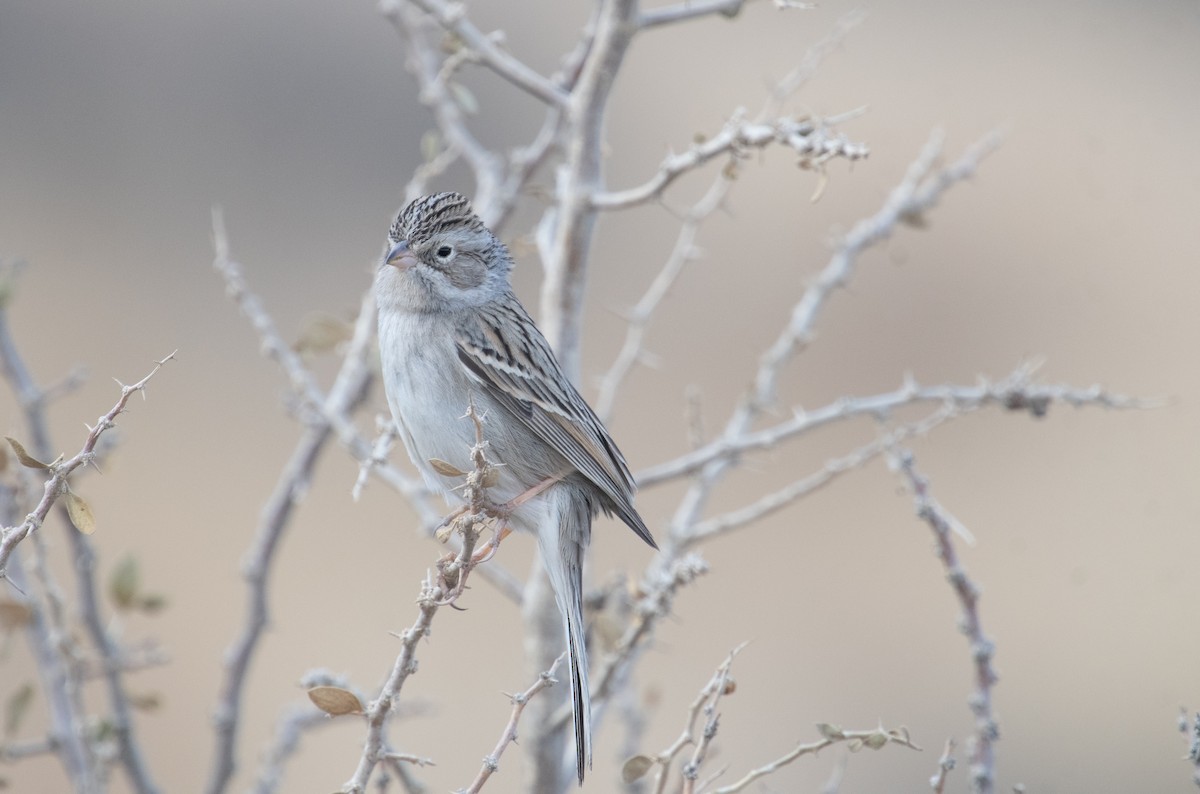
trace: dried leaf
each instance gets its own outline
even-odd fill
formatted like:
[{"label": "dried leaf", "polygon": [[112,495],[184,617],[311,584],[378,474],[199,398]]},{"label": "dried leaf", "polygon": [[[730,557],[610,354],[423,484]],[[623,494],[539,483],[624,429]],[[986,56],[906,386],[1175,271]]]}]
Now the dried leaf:
[{"label": "dried leaf", "polygon": [[26,467],[37,469],[48,470],[49,466],[33,457],[27,452],[21,443],[10,437],[5,437],[11,447],[16,455],[19,462]]},{"label": "dried leaf", "polygon": [[160,708],[162,700],[161,696],[155,692],[142,694],[126,693],[131,706],[136,709],[148,712],[156,711]]},{"label": "dried leaf", "polygon": [[845,738],[843,728],[826,723],[817,723],[816,728],[823,738],[831,740],[840,740]]},{"label": "dried leaf", "polygon": [[433,458],[428,461],[433,469],[440,475],[451,477],[464,477],[466,473],[444,460]]},{"label": "dried leaf", "polygon": [[2,447],[0,447],[0,473],[4,472],[8,466],[8,454],[6,450]]},{"label": "dried leaf", "polygon": [[32,617],[32,609],[24,603],[9,599],[0,600],[0,628],[6,631],[22,627],[28,624]]},{"label": "dried leaf", "polygon": [[332,351],[352,337],[352,328],[350,324],[339,318],[328,314],[319,314],[311,317],[307,320],[301,332],[300,338],[293,344],[293,349],[300,354],[309,353],[320,354]]},{"label": "dried leaf", "polygon": [[469,115],[474,115],[478,113],[479,109],[478,102],[472,92],[463,85],[459,83],[451,83],[450,88],[455,100],[465,113]]},{"label": "dried leaf", "polygon": [[880,749],[888,743],[889,739],[888,735],[882,730],[876,730],[863,739],[865,746],[871,749],[876,750]]},{"label": "dried leaf", "polygon": [[140,588],[140,573],[137,561],[133,556],[126,556],[117,565],[110,576],[109,585],[109,595],[118,609],[127,610],[137,605],[139,601],[138,592]]},{"label": "dried leaf", "polygon": [[81,534],[90,535],[96,530],[94,515],[89,505],[80,497],[71,490],[68,485],[65,495],[65,499],[68,515],[72,523]]},{"label": "dried leaf", "polygon": [[628,759],[622,766],[622,780],[626,783],[632,783],[638,780],[647,774],[653,767],[655,763],[655,759],[649,756],[639,754]]},{"label": "dried leaf", "polygon": [[428,130],[423,134],[420,144],[420,148],[424,163],[428,163],[434,161],[440,153],[442,149],[442,142],[439,133],[435,130]]},{"label": "dried leaf", "polygon": [[5,736],[10,737],[16,733],[33,700],[34,689],[31,683],[25,683],[10,696],[5,705]]},{"label": "dried leaf", "polygon": [[318,686],[307,690],[308,696],[317,708],[332,716],[339,716],[347,714],[361,714],[365,711],[362,703],[354,693],[343,688],[331,686]]},{"label": "dried leaf", "polygon": [[164,609],[167,605],[167,601],[166,597],[160,594],[141,595],[137,600],[136,607],[147,614],[154,614]]}]

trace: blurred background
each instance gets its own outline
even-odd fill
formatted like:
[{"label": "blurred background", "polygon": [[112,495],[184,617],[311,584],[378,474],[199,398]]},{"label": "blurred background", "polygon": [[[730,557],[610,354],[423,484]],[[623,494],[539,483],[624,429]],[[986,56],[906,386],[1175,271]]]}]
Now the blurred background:
[{"label": "blurred background", "polygon": [[[657,365],[635,371],[611,427],[636,471],[686,450],[685,390],[697,389],[706,427],[717,431],[837,233],[877,208],[935,127],[945,129],[950,157],[997,126],[1009,135],[972,183],[954,188],[923,230],[905,229],[864,259],[852,285],[834,296],[811,348],[787,371],[784,409],[897,389],[907,372],[923,383],[969,383],[1044,356],[1044,379],[1169,400],[1153,411],[1052,410],[1045,420],[991,411],[962,419],[914,445],[935,497],[978,537],[963,561],[983,590],[982,622],[996,643],[999,791],[1191,791],[1177,719],[1179,705],[1200,706],[1196,560],[1200,559],[1199,289],[1200,4],[1179,2],[878,2],[788,108],[827,116],[866,106],[843,130],[872,149],[865,163],[830,162],[828,187],[811,203],[818,179],[782,150],[752,156],[728,205],[700,234],[707,255],[687,270],[648,334]],[[111,378],[134,382],[173,349],[178,355],[120,421],[118,450],[76,486],[95,509],[101,575],[134,556],[146,588],[168,598],[163,613],[114,617],[124,639],[157,638],[172,662],[128,678],[131,691],[160,701],[136,723],[157,780],[167,791],[196,791],[210,775],[213,709],[223,654],[244,619],[240,564],[263,504],[300,431],[286,411],[286,385],[211,267],[211,207],[223,207],[233,254],[284,332],[297,340],[315,316],[352,317],[432,121],[417,98],[398,36],[370,2],[77,2],[8,3],[0,12],[0,259],[26,261],[11,312],[16,341],[42,384],[85,366],[87,384],[50,407],[56,449],[71,453],[118,394]],[[683,593],[638,670],[648,718],[645,752],[659,752],[679,734],[688,704],[729,649],[745,640],[710,770],[728,766],[727,781],[784,753],[825,721],[855,728],[907,725],[922,753],[897,747],[850,757],[842,791],[924,791],[945,738],[970,734],[971,661],[930,537],[895,478],[877,461],[766,522],[706,547],[713,571]],[[374,482],[357,504],[349,495],[358,467],[338,448],[328,453],[276,559],[271,626],[249,677],[236,788],[248,785],[281,709],[303,698],[299,676],[323,666],[374,692],[399,647],[390,633],[411,624],[419,581],[442,549],[422,538],[401,498]],[[758,110],[769,87],[856,6],[832,0],[806,12],[753,3],[734,21],[718,17],[645,34],[635,41],[617,86],[608,127],[610,185],[641,183],[665,153],[719,128],[738,106]],[[516,609],[479,581],[461,613],[440,614],[406,694],[420,709],[392,732],[398,749],[437,760],[421,774],[435,792],[466,786],[500,733],[510,706],[501,693],[527,687]],[[620,312],[634,303],[669,252],[681,212],[708,183],[706,176],[685,180],[659,205],[603,218],[593,252],[582,385],[589,398],[623,339]],[[484,31],[503,27],[511,50],[549,74],[586,19],[584,4],[472,3],[471,16]],[[731,508],[875,436],[866,422],[835,428],[749,462],[712,505]],[[354,772],[364,728],[347,717],[305,737],[283,790],[334,791]],[[464,79],[480,106],[475,129],[492,146],[520,145],[541,121],[535,104],[478,70]],[[618,524],[597,527],[593,579],[646,566],[648,551]],[[541,268],[523,236],[542,205],[531,196],[506,234],[518,256],[517,292],[535,309]],[[756,791],[816,791],[843,750],[797,761]],[[52,759],[0,766],[12,791],[61,792],[65,779]],[[0,664],[0,699],[35,678],[24,642],[13,637]],[[619,739],[603,726],[589,790],[613,790]],[[645,490],[638,504],[660,532],[681,491]],[[487,790],[519,791],[520,759],[512,753]],[[45,527],[58,573],[69,582],[63,526]],[[525,572],[530,544],[515,539],[500,554],[511,569]],[[20,411],[5,395],[2,433],[25,438]],[[455,170],[435,186],[472,192]],[[37,738],[42,722],[34,715],[15,738]],[[360,422],[370,434],[379,394]],[[967,789],[963,763],[948,790]]]}]

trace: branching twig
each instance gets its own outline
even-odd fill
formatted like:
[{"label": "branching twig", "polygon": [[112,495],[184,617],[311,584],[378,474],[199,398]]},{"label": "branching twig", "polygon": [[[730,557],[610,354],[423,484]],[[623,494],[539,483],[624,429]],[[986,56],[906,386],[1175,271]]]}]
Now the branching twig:
[{"label": "branching twig", "polygon": [[19,526],[4,528],[0,540],[0,578],[4,578],[6,563],[15,547],[30,534],[40,528],[57,500],[67,492],[69,474],[94,460],[96,446],[104,432],[115,426],[115,418],[124,412],[126,404],[133,394],[143,392],[147,383],[175,354],[174,352],[157,362],[151,372],[137,383],[130,385],[121,384],[121,394],[113,408],[99,418],[94,426],[88,426],[89,431],[79,452],[70,458],[31,467],[44,469],[49,475],[44,485],[42,498],[34,509]]},{"label": "branching twig", "polygon": [[489,559],[494,549],[485,549],[488,553],[482,556],[476,554],[477,539],[489,522],[496,522],[492,544],[496,543],[506,516],[502,507],[493,504],[488,497],[487,490],[495,476],[495,464],[487,458],[482,419],[470,405],[465,417],[474,422],[477,440],[470,452],[475,467],[466,474],[463,496],[468,506],[454,514],[449,524],[462,538],[461,550],[438,561],[437,574],[427,573],[418,601],[418,617],[414,624],[400,634],[401,648],[390,673],[379,694],[366,710],[367,732],[363,753],[355,772],[341,790],[347,794],[363,794],[377,764],[386,759],[387,754],[384,730],[405,682],[416,669],[416,649],[420,640],[428,635],[434,617],[442,606],[452,606],[464,591],[468,577],[480,563]]},{"label": "branching twig", "polygon": [[[457,2],[444,2],[440,0],[407,0],[437,21],[442,28],[454,34],[471,51],[470,59],[479,62],[515,86],[525,91],[549,106],[561,107],[567,102],[567,95],[558,85],[539,74],[499,46],[503,39],[495,34],[485,35],[467,19],[463,6]],[[395,2],[391,0],[384,7],[384,13],[393,13]]]},{"label": "branching twig", "polygon": [[[658,767],[653,790],[658,794],[665,792],[673,760],[689,745],[694,746],[692,756],[682,769],[682,790],[687,794],[692,794],[702,764],[709,746],[716,733],[719,717],[716,706],[724,696],[733,692],[734,686],[730,673],[734,658],[747,644],[743,643],[731,651],[689,706],[685,725],[679,736],[666,748],[654,756],[637,756],[626,762],[624,776],[626,783],[639,778],[654,766]],[[705,716],[705,724],[699,738],[696,731],[696,724],[702,712]]]},{"label": "branching twig", "polygon": [[938,767],[937,772],[929,779],[930,786],[936,794],[944,794],[944,790],[949,773],[955,768],[956,762],[953,753],[955,747],[955,743],[953,739],[947,739],[945,744],[943,753],[938,760]]},{"label": "branching twig", "polygon": [[699,472],[710,462],[734,459],[747,452],[774,448],[782,442],[827,425],[858,417],[886,420],[897,410],[911,405],[934,403],[950,406],[959,414],[970,413],[989,406],[997,406],[1010,410],[1029,411],[1034,417],[1042,417],[1054,403],[1078,407],[1090,405],[1121,409],[1152,407],[1158,403],[1112,393],[1096,385],[1085,389],[1033,382],[1036,365],[1024,362],[999,381],[981,380],[974,386],[951,384],[923,387],[909,376],[898,390],[864,397],[843,397],[828,405],[814,410],[797,409],[790,418],[761,429],[746,432],[734,438],[720,437],[690,452],[637,473],[638,486],[645,488]]},{"label": "branching twig", "polygon": [[605,421],[610,420],[617,393],[626,376],[642,355],[645,332],[650,320],[686,265],[697,258],[696,237],[703,222],[721,206],[733,182],[729,175],[723,172],[716,177],[706,194],[688,212],[680,228],[672,251],[661,270],[651,283],[642,297],[629,313],[626,335],[623,345],[612,365],[601,381],[595,407],[598,415]]},{"label": "branching twig", "polygon": [[330,724],[328,715],[306,702],[301,704],[295,704],[286,709],[279,719],[273,739],[264,754],[253,790],[254,794],[272,794],[280,790],[283,780],[283,770],[288,759],[297,751],[302,735],[307,731]]},{"label": "branching twig", "polygon": [[486,148],[469,129],[465,112],[455,97],[442,72],[442,60],[438,53],[436,38],[441,28],[434,19],[407,2],[389,0],[382,5],[382,12],[401,36],[409,53],[408,65],[418,82],[422,102],[432,111],[439,129],[453,151],[461,155],[471,168],[476,182],[476,200],[482,203],[489,203],[502,179],[502,161],[496,154]]},{"label": "branching twig", "polygon": [[[39,608],[33,606],[30,627],[33,644],[47,687],[56,742],[66,769],[80,791],[92,791],[99,783],[96,760],[84,736],[83,709],[79,683],[80,673],[72,661],[74,654],[64,651],[70,635],[62,625],[62,614],[51,615],[49,624]],[[157,790],[134,735],[130,703],[123,687],[120,666],[113,662],[122,655],[101,621],[93,572],[94,552],[85,534],[69,529],[81,616],[101,660],[105,680],[109,690],[110,717],[121,763],[135,789],[141,794],[151,794]],[[50,472],[40,501],[22,524],[0,530],[0,578],[7,579],[7,567],[19,542],[42,526],[51,508],[64,494],[79,506],[80,500],[69,492],[68,476],[79,467],[93,462],[101,436],[114,425],[133,393],[145,393],[146,384],[175,353],[163,358],[144,379],[130,386],[121,384],[121,395],[116,404],[91,427],[79,453],[66,461],[61,457],[47,464],[19,452],[25,466]],[[49,393],[39,388],[25,366],[8,331],[6,312],[0,307],[0,351],[5,375],[22,401],[36,453],[49,459],[51,448],[43,410]],[[52,613],[62,612],[56,588],[44,566],[44,555],[38,555],[37,566]]]},{"label": "branching twig", "polygon": [[[834,290],[848,283],[858,258],[866,248],[885,239],[900,222],[912,222],[935,203],[948,187],[972,175],[980,160],[998,144],[998,136],[992,135],[972,147],[958,161],[940,170],[934,170],[941,151],[941,134],[935,134],[909,169],[903,181],[892,192],[877,214],[856,224],[839,245],[831,260],[806,290],[793,310],[790,321],[763,356],[751,387],[728,420],[719,443],[734,444],[750,430],[755,420],[774,403],[777,382],[783,367],[807,340],[821,310]],[[672,519],[665,549],[684,540],[701,513],[713,490],[733,463],[727,457],[706,463],[684,496]]]},{"label": "branching twig", "polygon": [[913,743],[905,727],[887,730],[882,725],[872,730],[847,730],[828,724],[818,724],[817,728],[823,737],[819,741],[798,744],[793,750],[772,762],[751,771],[734,783],[715,790],[712,794],[734,794],[745,790],[752,782],[775,772],[780,768],[805,755],[814,755],[826,747],[845,741],[852,752],[867,749],[877,750],[889,744],[896,744],[919,751],[922,749]]},{"label": "branching twig", "polygon": [[557,682],[554,676],[555,669],[566,657],[566,651],[558,657],[550,668],[542,673],[534,684],[524,691],[509,696],[513,705],[510,717],[497,744],[491,753],[485,758],[481,769],[469,787],[464,790],[468,794],[477,794],[492,774],[498,770],[500,758],[509,744],[516,742],[518,723],[526,705],[536,694]]},{"label": "branching twig", "polygon": [[863,144],[850,141],[845,135],[832,133],[824,122],[818,120],[783,118],[768,122],[748,122],[739,111],[715,136],[689,147],[687,151],[666,157],[653,177],[642,185],[628,189],[593,195],[592,204],[596,209],[608,210],[629,208],[655,200],[679,177],[723,155],[741,158],[747,149],[762,149],[773,144],[784,145],[796,152],[802,164],[814,168],[837,156],[852,162],[868,156],[868,148]]},{"label": "branching twig", "polygon": [[916,470],[913,452],[898,447],[891,455],[892,464],[913,494],[918,516],[933,529],[937,554],[946,571],[948,580],[963,611],[960,626],[970,644],[974,668],[975,690],[968,701],[975,718],[974,742],[970,749],[972,789],[980,794],[991,794],[994,784],[994,762],[993,745],[999,736],[998,725],[992,709],[991,691],[998,678],[991,663],[995,651],[994,642],[983,632],[978,609],[979,589],[968,576],[959,559],[951,537],[954,528],[959,522],[932,499],[929,493],[929,481]]}]

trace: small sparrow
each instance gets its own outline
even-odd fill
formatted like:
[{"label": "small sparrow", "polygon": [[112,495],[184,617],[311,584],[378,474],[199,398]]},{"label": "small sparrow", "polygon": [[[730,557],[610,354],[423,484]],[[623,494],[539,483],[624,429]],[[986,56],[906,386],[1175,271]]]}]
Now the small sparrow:
[{"label": "small sparrow", "polygon": [[473,468],[469,453],[475,441],[474,424],[463,415],[470,404],[486,419],[485,436],[498,465],[498,482],[488,490],[493,501],[508,502],[541,488],[512,511],[510,524],[536,534],[540,552],[563,619],[570,666],[578,779],[591,765],[590,691],[582,609],[582,569],[593,519],[599,511],[615,514],[654,549],[658,547],[632,503],[636,487],[624,458],[597,416],[563,373],[542,333],[513,293],[509,279],[513,261],[505,245],[485,226],[462,195],[449,191],[417,199],[400,212],[392,226],[374,285],[379,312],[379,341],[385,390],[390,408],[411,459],[432,489],[450,495],[461,482],[434,469],[431,460],[445,461],[464,471]]}]

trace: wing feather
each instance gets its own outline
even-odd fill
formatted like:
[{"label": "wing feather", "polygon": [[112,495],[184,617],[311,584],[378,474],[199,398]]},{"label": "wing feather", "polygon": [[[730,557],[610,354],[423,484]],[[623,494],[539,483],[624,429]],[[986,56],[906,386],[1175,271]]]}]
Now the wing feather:
[{"label": "wing feather", "polygon": [[562,372],[548,344],[521,305],[512,297],[477,314],[478,320],[459,333],[456,341],[459,360],[474,379],[482,385],[492,397],[567,460],[572,466],[605,494],[611,503],[607,505],[646,542],[655,547],[655,541],[631,502],[637,488],[623,456],[594,412]]}]

